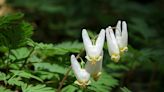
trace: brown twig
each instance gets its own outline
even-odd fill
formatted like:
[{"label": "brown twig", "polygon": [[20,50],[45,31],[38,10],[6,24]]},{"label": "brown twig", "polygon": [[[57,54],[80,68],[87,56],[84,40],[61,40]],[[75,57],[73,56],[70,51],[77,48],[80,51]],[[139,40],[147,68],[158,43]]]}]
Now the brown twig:
[{"label": "brown twig", "polygon": [[[60,92],[65,80],[67,79],[68,75],[71,70],[71,65],[70,65],[65,75],[62,80],[59,84],[59,88],[58,86],[57,92]],[[80,53],[76,56],[76,59],[80,58],[80,55],[83,53],[84,49],[82,49]]]}]

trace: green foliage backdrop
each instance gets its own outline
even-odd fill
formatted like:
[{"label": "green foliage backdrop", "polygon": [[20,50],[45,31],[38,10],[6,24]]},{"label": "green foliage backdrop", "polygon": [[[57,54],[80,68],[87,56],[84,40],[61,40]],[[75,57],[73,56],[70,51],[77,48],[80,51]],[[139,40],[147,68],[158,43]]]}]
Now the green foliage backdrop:
[{"label": "green foliage backdrop", "polygon": [[108,0],[67,0],[6,0],[6,3],[0,6],[11,8],[12,12],[4,15],[0,17],[0,92],[55,92],[58,88],[70,65],[70,54],[77,54],[81,53],[81,57],[84,58],[85,54],[81,36],[81,29],[86,28],[91,36],[95,36],[99,32],[101,28],[105,28],[110,25],[115,26],[118,20],[126,20],[128,25],[129,39],[129,50],[121,59],[119,63],[115,63],[111,61],[107,51],[107,47],[105,42],[104,50],[105,54],[103,64],[103,70],[102,75],[98,81],[91,80],[91,84],[85,90],[74,84],[75,78],[72,70],[68,75],[61,88],[61,92],[163,92],[164,79],[162,80],[164,76],[164,56],[164,30],[164,13],[163,0]]}]

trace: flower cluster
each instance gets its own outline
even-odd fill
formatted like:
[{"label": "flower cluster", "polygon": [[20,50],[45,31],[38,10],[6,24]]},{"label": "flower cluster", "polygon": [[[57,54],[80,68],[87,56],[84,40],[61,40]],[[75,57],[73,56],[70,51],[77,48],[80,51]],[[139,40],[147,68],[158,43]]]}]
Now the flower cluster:
[{"label": "flower cluster", "polygon": [[84,46],[86,53],[86,57],[87,61],[84,67],[81,67],[81,66],[74,55],[71,55],[71,63],[73,71],[77,79],[77,80],[78,81],[74,82],[82,87],[84,87],[90,83],[90,77],[91,77],[96,81],[98,80],[101,74],[102,65],[103,57],[103,49],[105,38],[105,34],[106,36],[107,43],[109,55],[111,56],[111,60],[115,61],[113,62],[118,62],[120,58],[121,55],[128,50],[127,43],[128,45],[128,38],[127,25],[125,21],[118,21],[118,22],[115,28],[115,32],[113,32],[114,27],[113,29],[110,25],[107,29],[106,27],[106,30],[102,29],[101,30],[96,40],[97,41],[92,42],[92,41],[89,36],[85,28],[84,30],[83,28],[82,33],[82,37],[84,45]]}]

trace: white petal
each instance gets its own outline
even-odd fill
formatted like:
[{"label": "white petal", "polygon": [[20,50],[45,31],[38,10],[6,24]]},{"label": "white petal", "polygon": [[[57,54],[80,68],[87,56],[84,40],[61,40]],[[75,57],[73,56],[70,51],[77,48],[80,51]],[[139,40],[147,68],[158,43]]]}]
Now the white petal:
[{"label": "white petal", "polygon": [[120,36],[121,36],[121,21],[118,21],[116,27],[115,31],[116,29],[116,38]]},{"label": "white petal", "polygon": [[85,28],[84,30],[83,28],[82,32],[82,36],[84,47],[87,53],[90,52],[91,49],[90,49],[92,46],[92,42]]},{"label": "white petal", "polygon": [[81,67],[79,63],[73,54],[72,56],[71,54],[71,65],[73,70],[75,74],[75,75],[79,75],[77,74],[81,71]]},{"label": "white petal", "polygon": [[105,31],[106,30],[102,29],[101,30],[98,37],[96,41],[96,44],[97,54],[100,55],[103,49],[105,37]]},{"label": "white petal", "polygon": [[81,69],[81,67],[74,55],[71,55],[71,65],[74,73],[78,81],[85,82],[87,82],[89,80],[90,76],[90,75],[85,69]]},{"label": "white petal", "polygon": [[90,74],[84,69],[82,69],[78,74],[77,76],[76,76],[79,81],[84,82],[88,82],[90,77]]},{"label": "white petal", "polygon": [[108,50],[110,55],[115,54],[119,54],[119,50],[116,39],[113,32],[112,28],[109,26],[106,30],[106,34],[107,40]]},{"label": "white petal", "polygon": [[123,21],[122,24],[122,44],[125,48],[126,46],[127,48],[128,38],[127,25],[125,21]]},{"label": "white petal", "polygon": [[[88,71],[91,75],[101,72],[102,68],[102,64],[103,58],[99,61],[98,60],[95,64],[91,64],[93,63],[88,61],[87,62],[85,66],[86,71]],[[103,52],[102,50],[101,56],[103,57]]]},{"label": "white petal", "polygon": [[119,46],[122,45],[121,32],[121,21],[118,21],[116,27],[116,29],[115,30],[117,43]]}]

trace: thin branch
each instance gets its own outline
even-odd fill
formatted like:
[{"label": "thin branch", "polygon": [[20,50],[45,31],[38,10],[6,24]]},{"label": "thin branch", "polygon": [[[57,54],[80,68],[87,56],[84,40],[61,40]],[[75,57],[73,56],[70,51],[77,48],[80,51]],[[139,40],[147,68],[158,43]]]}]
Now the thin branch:
[{"label": "thin branch", "polygon": [[[59,84],[59,88],[58,86],[57,92],[60,92],[65,80],[67,79],[68,75],[72,68],[71,69],[71,65],[70,65],[65,75],[62,80]],[[78,55],[77,54],[76,59],[80,58],[80,55],[83,53],[84,49],[82,49]]]}]

